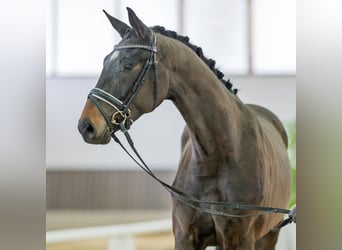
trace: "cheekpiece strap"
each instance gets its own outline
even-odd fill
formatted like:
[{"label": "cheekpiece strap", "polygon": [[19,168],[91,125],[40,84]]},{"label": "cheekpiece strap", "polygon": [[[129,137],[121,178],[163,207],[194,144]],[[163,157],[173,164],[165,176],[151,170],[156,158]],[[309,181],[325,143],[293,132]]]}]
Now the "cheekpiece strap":
[{"label": "cheekpiece strap", "polygon": [[[133,85],[132,93],[126,100],[122,101],[117,98],[109,93],[99,88],[95,88],[91,90],[89,96],[100,110],[102,115],[106,118],[107,123],[112,129],[112,125],[119,125],[121,130],[124,132],[129,128],[133,121],[130,117],[131,112],[129,108],[131,104],[135,98],[139,90],[144,82],[146,74],[152,65],[154,65],[155,72],[154,79],[155,88],[154,89],[154,106],[155,106],[157,94],[157,61],[156,56],[157,50],[156,41],[156,37],[155,33],[151,29],[152,35],[152,44],[150,45],[135,44],[118,46],[120,45],[114,45],[114,50],[135,49],[141,49],[150,51],[150,56],[146,61],[136,80]],[[96,99],[100,100],[104,102],[113,107],[115,111],[110,122],[106,116],[105,117],[105,113],[99,104]]]}]

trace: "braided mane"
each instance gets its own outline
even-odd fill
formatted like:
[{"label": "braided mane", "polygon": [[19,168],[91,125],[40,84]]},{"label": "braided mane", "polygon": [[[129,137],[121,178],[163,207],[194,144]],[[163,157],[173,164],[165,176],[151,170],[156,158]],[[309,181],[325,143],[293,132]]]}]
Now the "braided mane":
[{"label": "braided mane", "polygon": [[174,31],[166,30],[164,27],[160,26],[153,26],[152,29],[153,31],[182,42],[182,43],[186,45],[194,51],[208,66],[211,70],[217,77],[226,87],[228,90],[234,94],[237,94],[237,89],[233,88],[233,86],[229,79],[227,80],[223,79],[224,75],[221,71],[214,67],[216,63],[214,59],[209,59],[204,56],[202,48],[192,44],[189,41],[189,37],[180,35],[178,34]]}]

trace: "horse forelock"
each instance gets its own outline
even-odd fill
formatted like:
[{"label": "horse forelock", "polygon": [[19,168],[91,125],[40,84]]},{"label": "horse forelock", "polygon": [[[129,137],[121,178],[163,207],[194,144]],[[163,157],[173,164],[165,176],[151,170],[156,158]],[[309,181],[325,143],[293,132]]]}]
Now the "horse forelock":
[{"label": "horse forelock", "polygon": [[228,80],[223,79],[224,75],[220,70],[215,67],[216,62],[212,59],[205,57],[202,48],[190,43],[190,38],[187,36],[183,36],[178,34],[174,31],[168,30],[161,26],[153,26],[152,29],[155,32],[165,36],[171,38],[175,39],[181,42],[191,49],[196,53],[198,57],[202,59],[202,60],[225,86],[229,91],[236,95],[238,91],[235,87],[234,89],[230,79],[226,79]]}]

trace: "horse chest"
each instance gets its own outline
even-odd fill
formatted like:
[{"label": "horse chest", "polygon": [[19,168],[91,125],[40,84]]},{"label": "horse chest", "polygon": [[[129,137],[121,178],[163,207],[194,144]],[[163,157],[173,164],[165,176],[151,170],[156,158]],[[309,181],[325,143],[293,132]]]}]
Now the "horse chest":
[{"label": "horse chest", "polygon": [[207,164],[197,163],[190,163],[188,168],[184,168],[178,172],[174,184],[177,187],[181,190],[203,200],[218,201],[231,201],[233,202],[254,200],[258,195],[260,182],[250,173],[245,173],[234,164],[223,162],[218,162],[214,163],[212,162]]},{"label": "horse chest", "polygon": [[[223,164],[220,166],[215,166],[215,171],[200,165],[193,166],[189,171],[179,171],[173,184],[176,188],[186,193],[195,197],[200,200],[207,201],[234,202],[243,202],[249,204],[256,204],[260,202],[262,195],[256,183],[251,183],[250,179],[242,174],[233,172],[234,168],[227,167],[227,166]],[[215,229],[214,216],[204,212],[199,209],[193,209],[185,204],[178,206],[176,206],[180,214],[185,214],[186,219],[184,220],[185,224],[194,225],[199,229],[203,227],[206,231],[207,228]],[[202,203],[201,208],[208,210],[213,208]],[[222,207],[215,207],[218,211],[222,211]],[[176,201],[182,203],[181,201]]]}]

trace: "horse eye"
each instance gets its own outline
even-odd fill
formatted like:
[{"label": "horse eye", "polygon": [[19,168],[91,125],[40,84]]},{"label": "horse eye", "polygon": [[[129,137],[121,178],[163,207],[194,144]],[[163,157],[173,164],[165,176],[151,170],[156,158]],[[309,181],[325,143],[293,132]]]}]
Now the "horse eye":
[{"label": "horse eye", "polygon": [[130,63],[125,63],[124,65],[124,69],[127,70],[132,70],[134,67],[134,65]]}]

